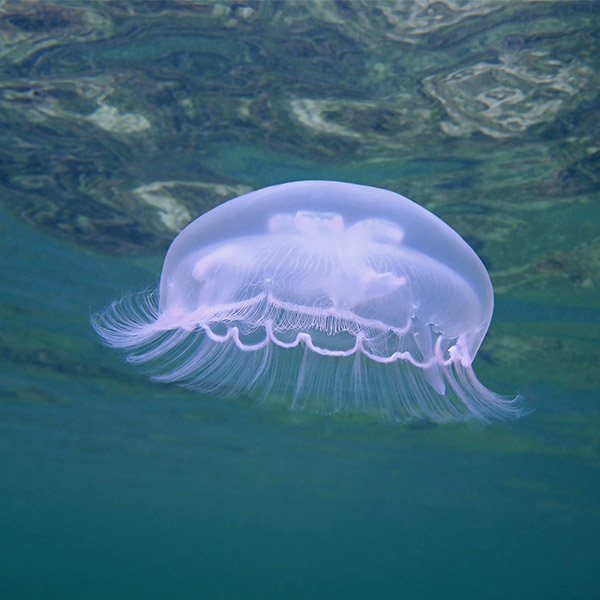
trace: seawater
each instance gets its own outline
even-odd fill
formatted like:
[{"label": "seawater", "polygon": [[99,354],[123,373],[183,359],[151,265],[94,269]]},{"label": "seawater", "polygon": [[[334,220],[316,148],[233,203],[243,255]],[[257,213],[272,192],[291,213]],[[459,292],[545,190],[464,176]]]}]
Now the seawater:
[{"label": "seawater", "polygon": [[[590,599],[600,590],[600,379],[597,159],[598,59],[591,49],[599,32],[595,3],[471,3],[458,17],[451,7],[437,19],[410,12],[397,19],[390,3],[326,3],[249,3],[164,3],[159,11],[141,3],[31,3],[4,5],[0,149],[0,597],[9,599],[198,598]],[[474,366],[484,385],[507,394],[519,390],[533,412],[519,421],[478,424],[396,426],[354,416],[323,417],[258,406],[241,397],[227,402],[147,381],[143,374],[100,345],[89,324],[90,314],[124,293],[156,285],[166,247],[184,221],[237,194],[238,185],[253,188],[289,180],[320,177],[388,187],[417,200],[450,223],[483,256],[496,290],[495,317]]]},{"label": "seawater", "polygon": [[[129,259],[108,259],[53,241],[3,215],[2,238],[11,255],[3,257],[3,337],[11,341],[0,369],[4,400],[0,408],[0,474],[2,585],[8,598],[121,597],[310,597],[515,598],[593,597],[597,579],[598,438],[590,423],[598,422],[596,396],[533,385],[524,392],[536,412],[522,421],[487,425],[464,424],[412,429],[346,417],[328,418],[261,409],[242,400],[228,403],[149,382],[99,345],[88,323],[89,311],[113,289],[149,283],[151,271]],[[518,310],[535,313],[537,306],[511,306],[501,318],[508,319]]]}]

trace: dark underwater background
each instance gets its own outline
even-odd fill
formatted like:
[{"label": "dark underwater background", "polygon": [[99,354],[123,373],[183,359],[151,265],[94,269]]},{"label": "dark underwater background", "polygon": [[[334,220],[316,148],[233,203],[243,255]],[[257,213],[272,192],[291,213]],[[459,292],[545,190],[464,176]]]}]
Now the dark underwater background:
[{"label": "dark underwater background", "polygon": [[[1,0],[0,9],[0,597],[8,599],[198,598],[223,599],[398,599],[590,599],[600,597],[600,2],[470,0],[257,2]],[[156,285],[168,244],[189,221],[218,204],[254,188],[299,179],[333,179],[388,188],[409,197],[439,215],[468,241],[487,266],[496,292],[496,315],[473,367],[483,383],[497,392],[522,393],[532,414],[514,422],[392,425],[354,415],[320,416],[258,407],[242,399],[225,401],[154,383],[100,344],[89,324],[90,315],[121,295]]]}]

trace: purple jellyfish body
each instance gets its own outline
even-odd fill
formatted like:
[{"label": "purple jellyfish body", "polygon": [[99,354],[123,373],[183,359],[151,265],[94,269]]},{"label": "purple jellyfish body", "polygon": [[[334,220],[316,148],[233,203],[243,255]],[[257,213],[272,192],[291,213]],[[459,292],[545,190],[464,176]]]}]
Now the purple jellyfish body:
[{"label": "purple jellyfish body", "polygon": [[144,293],[118,301],[93,318],[93,325],[107,345],[124,349],[130,362],[145,364],[154,378],[224,397],[248,396],[262,401],[285,402],[295,409],[326,413],[356,410],[400,422],[422,419],[449,421],[473,417],[483,420],[519,415],[519,399],[501,396],[485,388],[476,378],[471,365],[489,326],[493,310],[493,292],[488,273],[477,255],[455,231],[426,209],[391,191],[353,184],[327,181],[303,181],[273,186],[232,199],[196,219],[177,236],[166,254],[158,292]]}]

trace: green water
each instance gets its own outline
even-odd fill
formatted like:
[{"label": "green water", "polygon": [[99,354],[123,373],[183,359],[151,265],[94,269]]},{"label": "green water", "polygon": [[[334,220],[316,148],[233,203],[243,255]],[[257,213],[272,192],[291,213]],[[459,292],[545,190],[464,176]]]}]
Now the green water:
[{"label": "green water", "polygon": [[[592,599],[600,594],[600,263],[598,147],[600,10],[593,2],[473,2],[420,5],[366,2],[156,2],[0,2],[0,493],[0,597],[9,599],[96,598],[405,598]],[[507,394],[519,390],[533,412],[517,422],[413,427],[383,424],[355,416],[327,417],[260,408],[239,399],[226,402],[152,382],[99,343],[89,325],[89,315],[121,295],[156,284],[168,242],[189,219],[247,189],[302,178],[330,178],[391,188],[421,203],[446,220],[474,247],[489,269],[497,295],[494,320],[474,366],[484,385]]]}]

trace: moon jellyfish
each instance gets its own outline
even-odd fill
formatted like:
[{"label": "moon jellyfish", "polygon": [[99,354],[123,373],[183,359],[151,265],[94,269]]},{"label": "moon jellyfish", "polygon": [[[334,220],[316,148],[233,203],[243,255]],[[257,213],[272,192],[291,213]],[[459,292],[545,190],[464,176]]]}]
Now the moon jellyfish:
[{"label": "moon jellyfish", "polygon": [[358,410],[388,420],[403,422],[426,419],[439,422],[475,418],[482,420],[516,416],[521,412],[519,399],[498,395],[480,384],[471,365],[488,329],[493,311],[493,290],[487,271],[476,254],[456,232],[426,209],[389,190],[332,181],[302,181],[268,187],[230,200],[196,219],[175,238],[166,255],[158,290],[125,297],[93,317],[93,326],[107,345],[124,350],[129,362],[144,365],[155,381],[172,382],[218,397],[249,397],[261,402],[280,402],[297,409],[323,413]]}]

